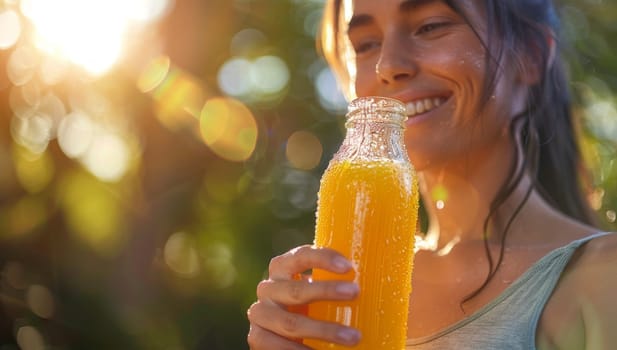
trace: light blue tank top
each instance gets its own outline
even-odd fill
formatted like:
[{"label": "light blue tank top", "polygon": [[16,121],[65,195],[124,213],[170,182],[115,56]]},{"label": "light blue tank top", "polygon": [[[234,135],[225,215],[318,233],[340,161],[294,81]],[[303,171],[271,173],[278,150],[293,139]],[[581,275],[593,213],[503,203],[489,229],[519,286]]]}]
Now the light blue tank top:
[{"label": "light blue tank top", "polygon": [[408,339],[405,350],[457,349],[458,350],[535,349],[535,338],[537,325],[542,311],[559,279],[563,270],[578,247],[592,239],[608,233],[602,232],[582,238],[550,252],[535,263],[495,299],[468,317],[435,334],[419,338]]}]

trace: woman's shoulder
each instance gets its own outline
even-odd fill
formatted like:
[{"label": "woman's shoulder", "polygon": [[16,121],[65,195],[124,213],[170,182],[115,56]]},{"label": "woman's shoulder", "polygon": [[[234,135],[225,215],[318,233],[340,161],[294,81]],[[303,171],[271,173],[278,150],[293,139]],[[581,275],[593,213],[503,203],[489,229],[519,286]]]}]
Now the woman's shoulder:
[{"label": "woman's shoulder", "polygon": [[538,338],[553,345],[546,347],[552,349],[600,349],[617,348],[617,333],[612,329],[617,322],[617,304],[614,297],[617,286],[617,233],[608,233],[603,235],[586,235],[577,239],[584,243],[579,246],[562,275],[545,308],[539,327]]},{"label": "woman's shoulder", "polygon": [[586,277],[587,274],[600,269],[599,273],[604,269],[617,269],[617,232],[607,232],[605,233],[597,234],[587,237],[588,241],[584,239],[585,243],[580,247],[572,263],[572,268],[580,273],[582,278]]},{"label": "woman's shoulder", "polygon": [[607,233],[586,241],[577,251],[566,271],[564,278],[568,281],[567,286],[571,301],[578,310],[578,314],[584,328],[586,348],[596,349],[617,348],[617,333],[613,328],[617,321],[617,304],[614,297],[617,291],[617,233]]}]

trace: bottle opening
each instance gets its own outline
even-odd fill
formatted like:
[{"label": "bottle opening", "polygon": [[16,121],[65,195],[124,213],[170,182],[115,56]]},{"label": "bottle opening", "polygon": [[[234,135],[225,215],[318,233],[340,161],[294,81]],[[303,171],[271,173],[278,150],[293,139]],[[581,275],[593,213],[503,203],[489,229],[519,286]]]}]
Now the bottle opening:
[{"label": "bottle opening", "polygon": [[407,118],[405,105],[399,100],[391,98],[379,96],[358,97],[349,103],[347,116],[347,123],[362,120],[377,122],[392,123],[403,127],[404,123]]}]

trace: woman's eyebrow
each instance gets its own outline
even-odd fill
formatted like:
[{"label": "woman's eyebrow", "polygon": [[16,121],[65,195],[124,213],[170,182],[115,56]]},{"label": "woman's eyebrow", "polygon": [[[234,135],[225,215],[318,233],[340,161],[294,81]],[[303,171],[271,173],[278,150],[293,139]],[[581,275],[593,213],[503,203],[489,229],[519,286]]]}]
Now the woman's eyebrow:
[{"label": "woman's eyebrow", "polygon": [[365,14],[362,14],[358,15],[354,15],[350,20],[348,24],[347,31],[348,32],[349,32],[355,28],[369,25],[373,23],[374,21],[373,17],[370,15]]},{"label": "woman's eyebrow", "polygon": [[[399,5],[399,12],[406,13],[410,11],[415,10],[420,7],[426,6],[433,3],[437,2],[441,2],[443,0],[403,0]],[[374,20],[372,16],[367,14],[359,14],[352,17],[348,24],[347,30],[348,32],[355,28],[372,24]]]},{"label": "woman's eyebrow", "polygon": [[404,0],[406,1],[402,1],[399,5],[399,11],[402,12],[407,12],[411,10],[417,9],[419,7],[425,6],[434,3],[438,2],[442,2],[442,0]]}]

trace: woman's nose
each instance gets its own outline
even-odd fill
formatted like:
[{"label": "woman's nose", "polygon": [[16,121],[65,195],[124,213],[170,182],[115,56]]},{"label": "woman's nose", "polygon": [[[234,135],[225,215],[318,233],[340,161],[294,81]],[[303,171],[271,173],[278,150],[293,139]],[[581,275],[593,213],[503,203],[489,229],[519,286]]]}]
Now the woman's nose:
[{"label": "woman's nose", "polygon": [[380,56],[375,68],[377,77],[382,83],[389,85],[407,81],[413,77],[418,71],[417,63],[413,58],[413,54],[410,49],[401,38],[392,37],[391,39],[383,39],[381,49]]}]

